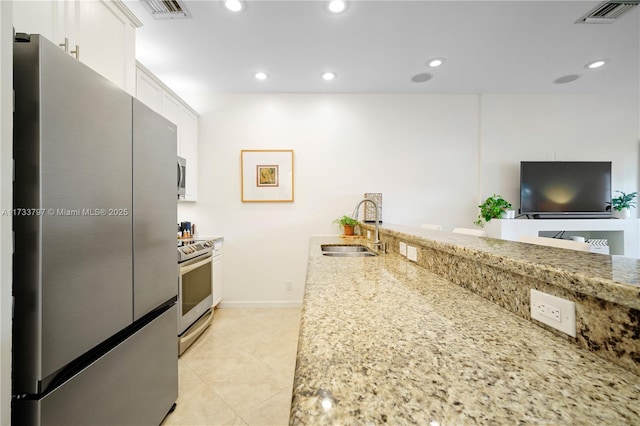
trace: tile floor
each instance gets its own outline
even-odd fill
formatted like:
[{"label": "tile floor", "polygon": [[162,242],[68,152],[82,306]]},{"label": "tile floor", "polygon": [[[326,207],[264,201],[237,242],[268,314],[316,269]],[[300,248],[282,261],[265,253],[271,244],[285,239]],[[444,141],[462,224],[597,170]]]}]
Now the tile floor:
[{"label": "tile floor", "polygon": [[275,426],[288,424],[289,413],[296,357],[301,308],[249,308],[245,309],[216,309],[213,322],[203,335],[179,358],[179,394],[175,411],[166,417],[162,425],[232,425]]}]

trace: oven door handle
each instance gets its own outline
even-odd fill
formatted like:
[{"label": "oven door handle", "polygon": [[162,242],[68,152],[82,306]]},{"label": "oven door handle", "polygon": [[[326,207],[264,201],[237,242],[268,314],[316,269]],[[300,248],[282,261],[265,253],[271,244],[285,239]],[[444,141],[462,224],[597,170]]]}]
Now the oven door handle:
[{"label": "oven door handle", "polygon": [[181,266],[180,269],[180,275],[184,275],[200,267],[212,262],[212,257],[210,256],[205,259],[201,261],[185,266]]}]

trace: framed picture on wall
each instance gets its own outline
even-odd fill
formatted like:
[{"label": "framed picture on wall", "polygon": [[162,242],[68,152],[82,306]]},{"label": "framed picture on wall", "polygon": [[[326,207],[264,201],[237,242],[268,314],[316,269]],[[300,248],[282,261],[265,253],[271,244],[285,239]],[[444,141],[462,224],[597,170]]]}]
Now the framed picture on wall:
[{"label": "framed picture on wall", "polygon": [[257,187],[278,187],[278,177],[279,165],[257,165]]},{"label": "framed picture on wall", "polygon": [[241,150],[241,202],[294,202],[294,173],[293,150]]}]

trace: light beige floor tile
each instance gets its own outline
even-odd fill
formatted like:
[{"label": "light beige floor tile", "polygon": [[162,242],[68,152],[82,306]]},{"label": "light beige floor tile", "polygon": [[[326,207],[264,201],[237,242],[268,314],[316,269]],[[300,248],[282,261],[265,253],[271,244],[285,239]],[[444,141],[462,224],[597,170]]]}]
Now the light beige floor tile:
[{"label": "light beige floor tile", "polygon": [[245,317],[250,316],[251,311],[250,309],[238,308],[239,309],[232,308],[222,309],[216,308],[214,314],[218,317]]},{"label": "light beige floor tile", "polygon": [[251,426],[276,426],[280,425],[284,426],[288,425],[292,392],[292,388],[287,388],[257,406],[248,413],[243,416],[244,420]]},{"label": "light beige floor tile", "polygon": [[243,420],[214,391],[212,387],[203,382],[189,367],[182,363],[179,363],[179,394],[176,403],[176,408],[173,413],[169,414],[162,424],[163,426],[176,425],[228,425],[235,424],[240,425],[245,424]]},{"label": "light beige floor tile", "polygon": [[188,363],[192,360],[201,359],[210,359],[223,356],[229,351],[233,351],[235,346],[231,340],[218,334],[213,330],[207,330],[191,347],[186,350],[180,358],[180,362],[184,362]]},{"label": "light beige floor tile", "polygon": [[210,353],[210,357],[206,358],[195,358],[187,360],[186,363],[202,380],[208,383],[218,382],[232,379],[237,376],[242,376],[250,373],[263,371],[268,368],[264,363],[249,353],[234,345],[230,344],[223,349],[213,349]]},{"label": "light beige floor tile", "polygon": [[234,411],[244,418],[258,406],[287,388],[291,391],[292,386],[292,382],[282,377],[279,377],[269,371],[264,371],[260,372],[253,372],[240,376],[236,376],[229,380],[221,382],[215,382],[216,391]]},{"label": "light beige floor tile", "polygon": [[220,309],[215,311],[213,323],[194,344],[179,358],[179,394],[176,410],[165,419],[164,425],[230,425],[275,426],[288,424],[301,308],[251,308],[247,309]]},{"label": "light beige floor tile", "polygon": [[212,324],[213,329],[216,333],[234,341],[241,340],[245,340],[258,339],[265,330],[265,325],[254,319],[241,317],[239,318],[226,317],[222,319],[221,318],[218,324]]},{"label": "light beige floor tile", "polygon": [[285,347],[285,348],[271,352],[260,357],[260,360],[270,367],[273,372],[278,375],[288,379],[293,384],[296,360],[296,351],[297,350]]},{"label": "light beige floor tile", "polygon": [[275,351],[279,351],[285,348],[295,353],[297,350],[298,330],[282,329],[265,331],[257,337],[249,339],[238,339],[234,341],[237,345],[259,358]]}]

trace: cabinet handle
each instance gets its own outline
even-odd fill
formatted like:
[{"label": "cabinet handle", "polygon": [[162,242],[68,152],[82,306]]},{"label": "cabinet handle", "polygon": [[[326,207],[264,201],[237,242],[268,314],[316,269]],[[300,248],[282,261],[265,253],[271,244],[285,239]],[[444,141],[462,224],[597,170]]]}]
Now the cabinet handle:
[{"label": "cabinet handle", "polygon": [[76,59],[79,60],[79,45],[75,45],[75,50],[71,51],[69,51],[69,38],[65,37],[64,39],[64,43],[60,43],[59,46],[64,48],[65,53],[67,53],[75,56]]},{"label": "cabinet handle", "polygon": [[64,43],[60,43],[59,46],[64,48],[65,53],[69,53],[69,40],[66,36],[64,39]]},{"label": "cabinet handle", "polygon": [[68,52],[71,54],[75,55],[75,57],[78,61],[79,59],[79,45],[76,45],[75,48],[75,50]]}]

